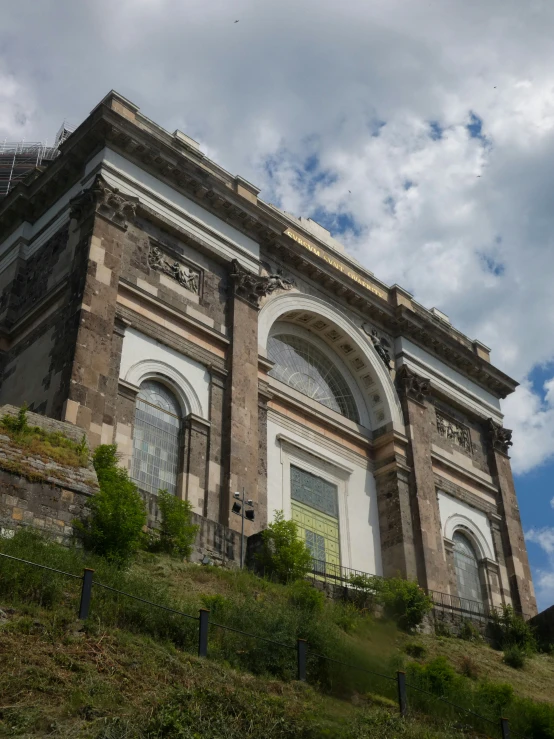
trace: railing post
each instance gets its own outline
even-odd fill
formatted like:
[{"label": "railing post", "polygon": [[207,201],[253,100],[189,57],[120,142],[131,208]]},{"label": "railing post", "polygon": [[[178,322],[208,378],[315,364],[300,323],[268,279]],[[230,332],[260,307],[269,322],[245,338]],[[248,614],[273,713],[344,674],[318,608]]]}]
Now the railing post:
[{"label": "railing post", "polygon": [[407,710],[407,702],[406,681],[406,677],[405,672],[401,671],[397,671],[398,698],[400,713],[402,717],[406,716]]},{"label": "railing post", "polygon": [[205,609],[200,609],[199,614],[199,633],[198,656],[201,657],[207,657],[208,643],[209,615],[209,610]]},{"label": "railing post", "polygon": [[94,570],[89,568],[85,568],[82,581],[82,587],[79,614],[79,620],[86,620],[88,617],[91,598],[93,579]]},{"label": "railing post", "polygon": [[509,739],[510,736],[509,723],[508,719],[504,718],[500,718],[501,727],[501,731],[502,739]]},{"label": "railing post", "polygon": [[307,663],[307,641],[303,639],[297,639],[297,656],[298,678],[299,681],[306,681]]}]

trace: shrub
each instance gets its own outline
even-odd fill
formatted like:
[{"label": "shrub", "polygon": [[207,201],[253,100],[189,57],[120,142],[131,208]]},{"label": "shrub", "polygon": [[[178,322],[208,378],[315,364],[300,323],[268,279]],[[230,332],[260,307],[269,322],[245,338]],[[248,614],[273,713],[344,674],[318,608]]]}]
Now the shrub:
[{"label": "shrub", "polygon": [[461,659],[460,664],[460,670],[461,674],[470,679],[475,680],[479,677],[479,668],[476,662],[468,655],[464,655]]},{"label": "shrub", "polygon": [[521,669],[524,667],[526,659],[526,652],[520,647],[516,645],[507,646],[504,652],[503,659],[504,663],[516,669]]},{"label": "shrub", "polygon": [[425,657],[427,653],[427,650],[425,646],[419,643],[415,642],[407,642],[404,647],[404,650],[406,654],[417,659],[421,659]]},{"label": "shrub", "polygon": [[113,561],[122,564],[139,548],[143,528],[146,523],[146,512],[143,500],[134,483],[129,479],[127,471],[117,465],[117,453],[115,445],[99,445],[93,456],[93,462],[99,481],[100,491],[92,497],[89,506],[91,515],[84,521],[75,521],[74,525],[81,536],[86,548]]},{"label": "shrub", "polygon": [[494,612],[490,630],[494,646],[498,649],[504,650],[509,647],[513,646],[517,646],[527,655],[533,654],[537,648],[535,637],[532,627],[519,616],[515,612],[511,606],[505,606],[500,613]]},{"label": "shrub", "polygon": [[16,416],[5,414],[1,420],[2,426],[6,429],[11,431],[15,434],[23,434],[31,429],[28,424],[27,414],[28,408],[26,403],[20,407]]},{"label": "shrub", "polygon": [[382,590],[377,596],[383,603],[385,616],[394,620],[403,630],[411,630],[420,624],[425,616],[432,608],[432,601],[422,588],[416,582],[397,578],[383,580]]},{"label": "shrub", "polygon": [[280,582],[287,582],[302,579],[310,570],[312,566],[312,556],[310,551],[298,536],[298,528],[296,522],[284,520],[283,511],[276,511],[274,521],[262,532],[262,550],[257,556],[258,562],[262,567],[265,574],[276,577]]},{"label": "shrub", "polygon": [[480,631],[473,622],[469,620],[464,620],[464,621],[458,635],[462,639],[468,641],[478,642],[482,641],[482,637]]},{"label": "shrub", "polygon": [[173,556],[189,557],[198,531],[199,527],[191,523],[192,506],[189,501],[184,501],[169,493],[165,490],[160,490],[158,494],[158,505],[161,515],[161,525],[159,539],[153,543],[152,548],[160,550]]},{"label": "shrub", "polygon": [[298,580],[293,582],[288,586],[289,600],[294,606],[310,613],[319,613],[323,611],[325,600],[325,595],[309,583],[304,580]]},{"label": "shrub", "polygon": [[513,686],[507,683],[500,683],[484,681],[478,685],[475,694],[478,704],[485,706],[491,711],[493,716],[498,717],[502,714],[504,710],[512,701],[514,697],[514,691]]},{"label": "shrub", "polygon": [[358,608],[363,609],[373,609],[375,605],[379,602],[378,594],[382,591],[383,578],[371,575],[360,574],[356,575],[351,575],[349,579],[350,593],[353,601]]},{"label": "shrub", "polygon": [[408,667],[408,672],[412,680],[421,687],[428,690],[434,694],[440,696],[446,696],[452,693],[459,684],[461,679],[444,656],[439,656],[432,660],[427,665],[422,665],[418,663],[411,663]]}]

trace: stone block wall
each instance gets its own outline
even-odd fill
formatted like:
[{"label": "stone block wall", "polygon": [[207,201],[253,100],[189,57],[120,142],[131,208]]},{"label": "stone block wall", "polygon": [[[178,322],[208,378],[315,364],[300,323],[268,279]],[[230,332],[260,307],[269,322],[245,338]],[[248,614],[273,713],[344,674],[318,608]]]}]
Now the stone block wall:
[{"label": "stone block wall", "polygon": [[535,616],[530,620],[530,624],[535,630],[536,635],[540,645],[544,648],[549,646],[554,648],[554,605],[551,606]]}]

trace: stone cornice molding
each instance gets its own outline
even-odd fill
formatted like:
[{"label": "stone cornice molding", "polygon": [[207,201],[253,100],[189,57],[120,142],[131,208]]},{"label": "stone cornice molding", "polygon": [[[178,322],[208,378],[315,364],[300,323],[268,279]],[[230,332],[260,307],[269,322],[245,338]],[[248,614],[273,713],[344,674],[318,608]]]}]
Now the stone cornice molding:
[{"label": "stone cornice molding", "polygon": [[89,188],[85,189],[70,201],[70,217],[79,221],[92,212],[96,212],[122,229],[126,231],[129,219],[134,217],[139,201],[136,197],[124,195],[116,188],[110,186],[101,175],[97,174]]},{"label": "stone cornice molding", "polygon": [[396,382],[400,394],[408,397],[420,403],[424,403],[425,399],[430,395],[431,389],[431,384],[429,379],[421,377],[411,370],[407,365],[403,364],[396,373]]},{"label": "stone cornice molding", "polygon": [[486,421],[485,429],[488,440],[494,450],[500,452],[507,456],[509,447],[513,445],[511,439],[512,435],[512,431],[503,427],[491,418]]}]

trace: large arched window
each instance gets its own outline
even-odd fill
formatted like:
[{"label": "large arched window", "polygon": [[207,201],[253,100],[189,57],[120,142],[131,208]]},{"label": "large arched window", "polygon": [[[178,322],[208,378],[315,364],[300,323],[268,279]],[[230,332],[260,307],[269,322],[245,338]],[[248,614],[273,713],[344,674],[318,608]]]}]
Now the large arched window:
[{"label": "large arched window", "polygon": [[268,338],[268,355],[274,366],[269,374],[316,401],[358,423],[359,416],[353,395],[346,381],[338,369],[328,357],[314,345],[293,334],[278,334]]},{"label": "large arched window", "polygon": [[149,380],[142,383],[137,397],[133,443],[133,454],[131,476],[140,489],[156,494],[161,488],[175,495],[177,482],[180,421],[180,407],[175,397],[164,385],[155,381]]},{"label": "large arched window", "polygon": [[453,534],[454,550],[454,560],[458,590],[458,594],[461,600],[461,607],[465,610],[476,611],[480,612],[484,601],[479,569],[479,561],[474,548],[472,544],[469,540],[462,532],[457,531]]}]

